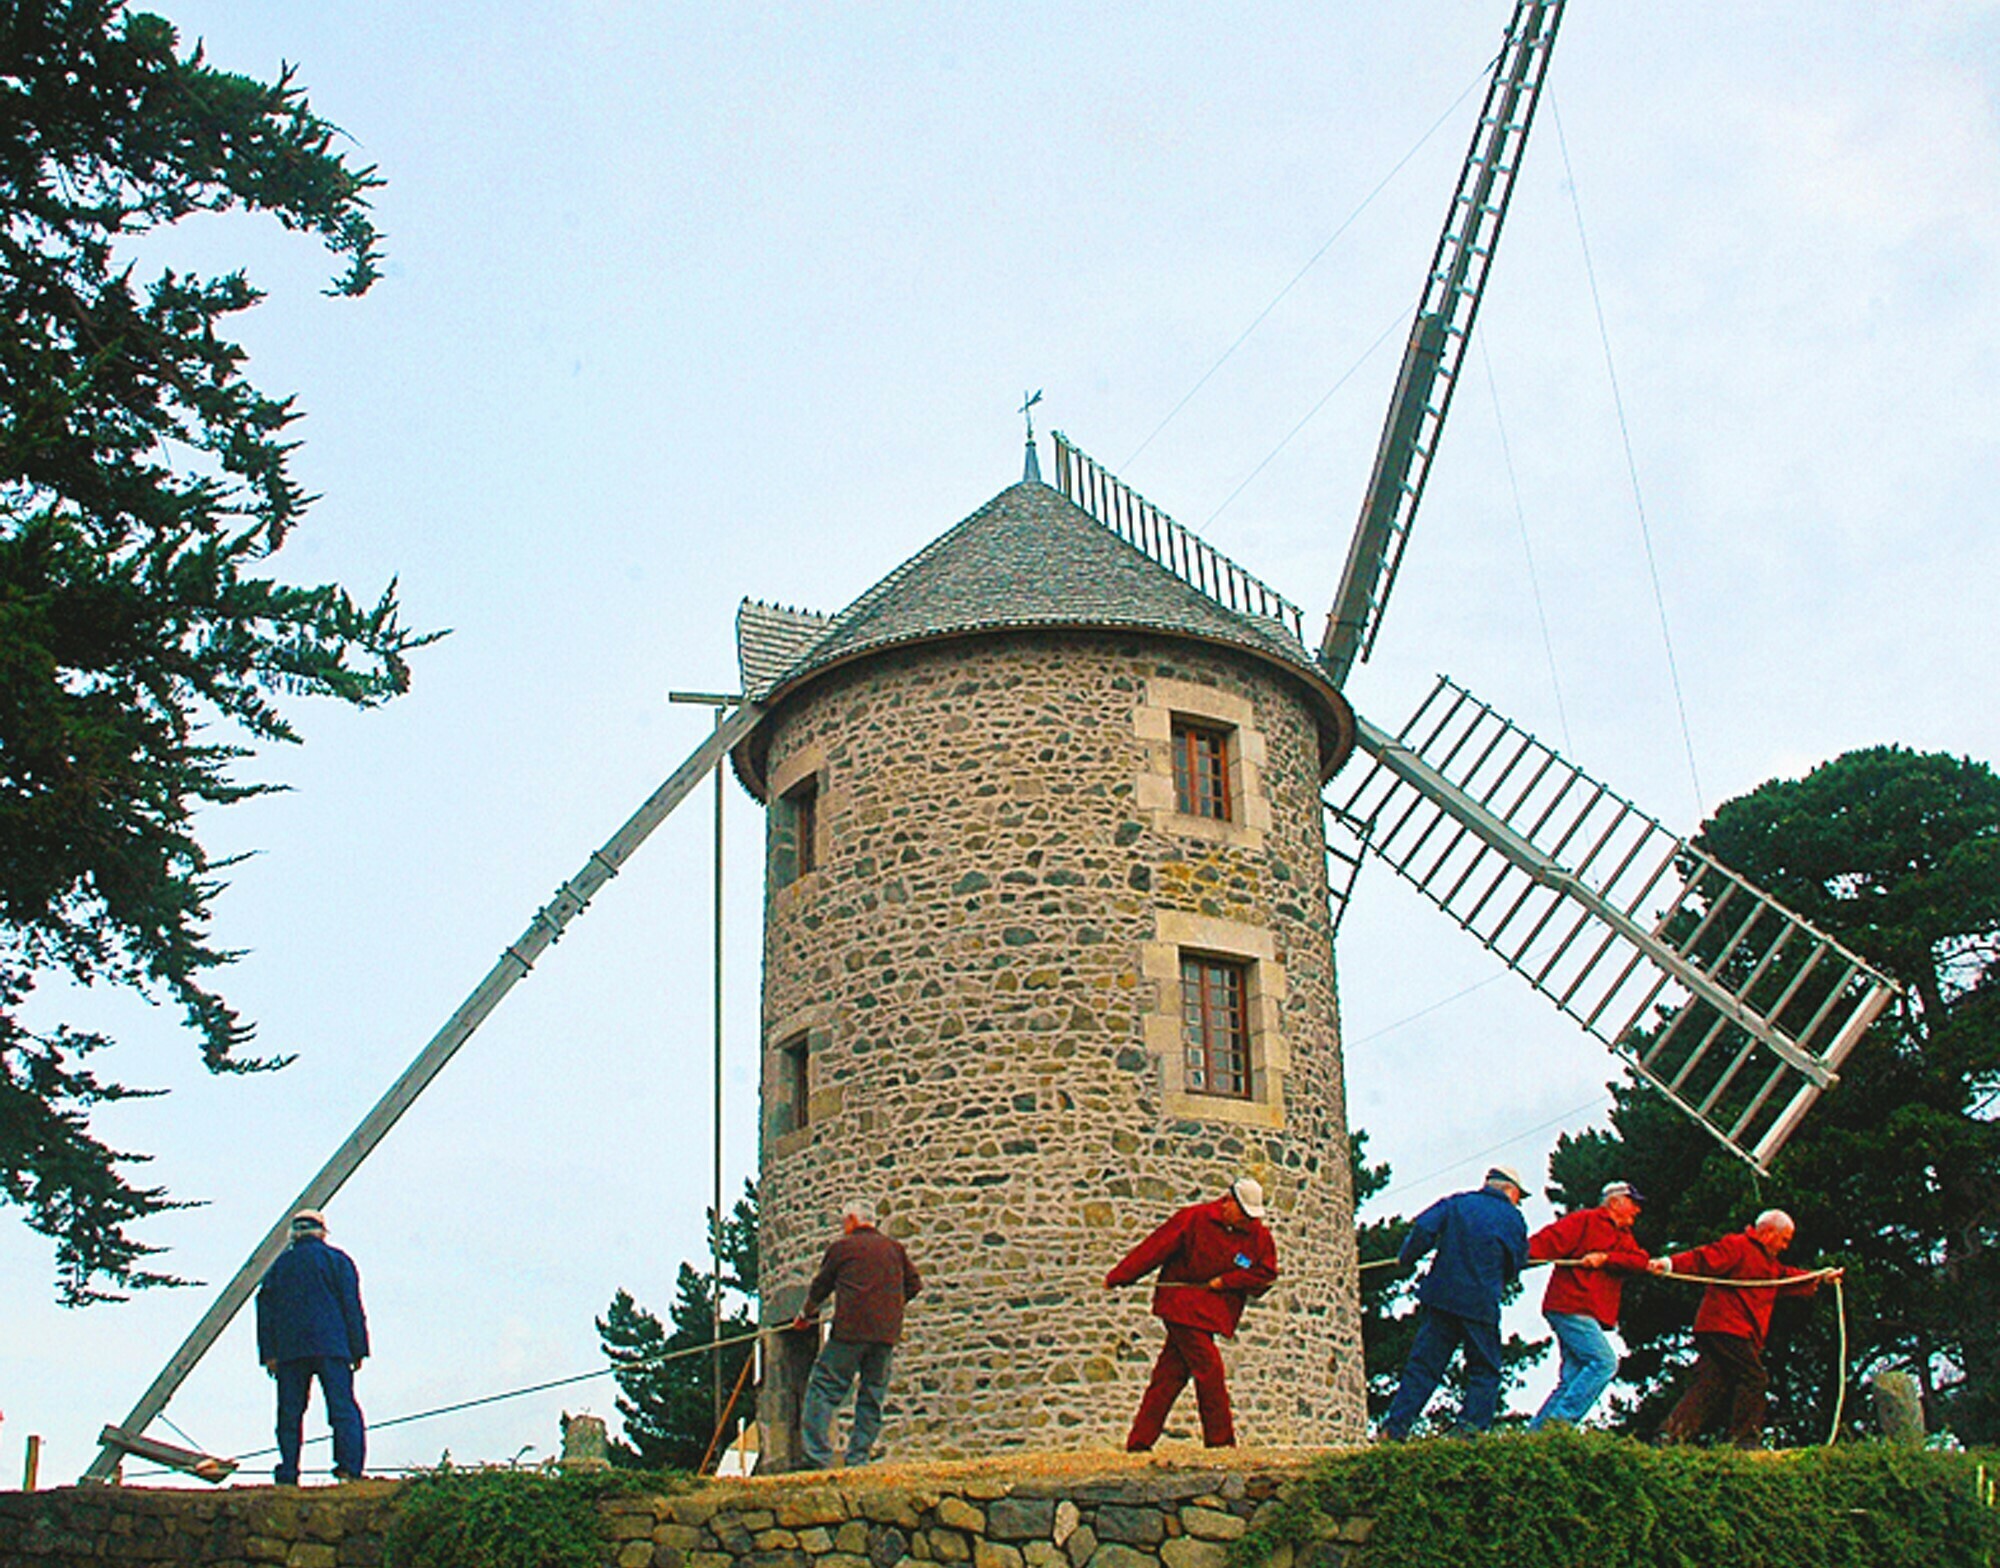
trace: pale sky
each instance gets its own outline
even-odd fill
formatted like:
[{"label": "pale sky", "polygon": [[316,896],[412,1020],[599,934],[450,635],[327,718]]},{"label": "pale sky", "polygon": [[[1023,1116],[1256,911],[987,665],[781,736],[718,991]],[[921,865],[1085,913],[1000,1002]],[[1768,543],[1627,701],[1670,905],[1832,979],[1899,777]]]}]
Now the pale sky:
[{"label": "pale sky", "polygon": [[[212,849],[255,852],[218,903],[217,940],[246,953],[223,983],[286,1072],[210,1081],[171,1012],[96,995],[71,1013],[120,1033],[112,1075],[173,1091],[100,1117],[110,1141],[158,1156],[141,1174],[202,1205],[148,1224],[166,1266],[218,1285],[551,893],[701,739],[708,713],[667,707],[668,688],[733,689],[733,607],[746,594],[830,612],[1020,476],[1022,390],[1046,389],[1039,416],[1324,623],[1415,299],[1510,5],[1498,0],[1349,5],[711,7],[191,0],[171,13],[223,65],[269,77],[284,59],[382,174],[387,277],[361,302],[322,298],[330,262],[269,224],[209,221],[145,252],[195,266],[244,265],[272,298],[239,325],[259,385],[301,397],[299,478],[322,497],[280,567],[368,594],[397,576],[410,622],[453,634],[417,659],[415,691],[377,714],[297,709],[307,742],[254,765],[292,791],[212,818]],[[1743,3],[1720,17],[1582,2],[1570,9],[1458,400],[1375,657],[1348,684],[1358,709],[1393,730],[1444,670],[1678,830],[1757,783],[1878,742],[1999,759],[1995,429],[2000,429],[2000,4]],[[334,1241],[358,1258],[377,1345],[359,1391],[374,1421],[601,1365],[592,1319],[622,1284],[664,1315],[678,1261],[700,1256],[709,1183],[710,794],[661,831],[451,1066],[331,1208]],[[1352,1118],[1398,1173],[1389,1207],[1408,1214],[1505,1158],[1539,1184],[1554,1137],[1600,1118],[1611,1059],[1378,864],[1367,868],[1338,941]],[[16,1484],[25,1435],[45,1436],[44,1479],[74,1478],[207,1304],[193,1289],[72,1313],[54,1306],[48,1246],[0,1214],[0,1483]],[[730,787],[726,1161],[732,1195],[753,1166],[761,835],[753,802]],[[372,1467],[550,1453],[560,1408],[612,1411],[610,1380],[375,1435]],[[224,1454],[268,1446],[272,1400],[241,1321],[167,1411],[198,1444]],[[1699,778],[1691,778],[1639,519],[1643,504]],[[1323,246],[1325,252],[1164,430],[1153,431]]]}]

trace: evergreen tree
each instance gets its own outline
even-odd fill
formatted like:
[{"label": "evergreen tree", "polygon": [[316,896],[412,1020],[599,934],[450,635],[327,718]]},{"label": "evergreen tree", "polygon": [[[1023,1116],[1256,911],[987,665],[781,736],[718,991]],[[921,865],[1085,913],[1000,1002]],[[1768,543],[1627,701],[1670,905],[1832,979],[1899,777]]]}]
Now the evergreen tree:
[{"label": "evergreen tree", "polygon": [[[622,1393],[615,1405],[624,1422],[625,1440],[611,1443],[613,1462],[630,1467],[695,1470],[714,1436],[714,1355],[701,1353],[713,1343],[714,1316],[710,1275],[684,1262],[679,1266],[669,1330],[621,1287],[596,1327]],[[725,1403],[756,1346],[740,1337],[756,1329],[757,1261],[757,1198],[754,1184],[746,1183],[744,1194],[721,1226],[724,1296],[721,1338],[740,1340],[723,1348],[720,1359],[722,1391]],[[755,1418],[755,1392],[746,1380],[729,1422]]]},{"label": "evergreen tree", "polygon": [[124,246],[197,212],[258,211],[325,244],[341,269],[329,293],[358,296],[376,279],[377,248],[366,195],[379,181],[329,150],[336,130],[313,113],[288,67],[271,84],[214,69],[159,16],[127,13],[120,0],[0,0],[0,725],[0,1196],[54,1241],[59,1293],[71,1305],[170,1280],[142,1264],[151,1252],[127,1227],[173,1204],[161,1188],[127,1181],[119,1154],[91,1134],[92,1107],[137,1093],[100,1075],[88,1059],[113,1042],[30,1010],[32,993],[51,978],[127,987],[178,1004],[211,1071],[242,1071],[282,1064],[245,1055],[252,1029],[204,979],[230,957],[205,935],[220,870],[194,834],[196,813],[274,788],[233,777],[249,743],[298,739],[277,699],[315,694],[369,707],[406,689],[405,653],[426,640],[400,628],[393,586],[370,607],[335,586],[294,586],[260,574],[310,503],[289,473],[294,401],[261,392],[243,376],[245,355],[219,329],[262,297],[239,271],[211,278],[166,269],[142,283]]},{"label": "evergreen tree", "polygon": [[[1723,806],[1695,842],[1898,980],[1906,994],[1868,1033],[1778,1157],[1766,1182],[1636,1081],[1613,1085],[1612,1130],[1562,1139],[1551,1172],[1565,1199],[1587,1203],[1605,1179],[1628,1177],[1650,1195],[1644,1226],[1654,1250],[1698,1243],[1746,1226],[1763,1207],[1785,1207],[1799,1223],[1788,1263],[1844,1263],[1849,1378],[1892,1367],[1915,1374],[1932,1413],[1970,1441],[2000,1439],[2000,1250],[2000,780],[1985,763],[1882,746],[1847,754],[1796,780],[1775,780]],[[1795,1444],[1825,1438],[1837,1387],[1837,1317],[1825,1291],[1817,1301],[1779,1301],[1767,1359],[1773,1375],[1773,1431]],[[1620,1410],[1626,1428],[1647,1433],[1659,1423],[1691,1358],[1687,1326],[1695,1304],[1691,1287],[1659,1284],[1628,1290]]]}]

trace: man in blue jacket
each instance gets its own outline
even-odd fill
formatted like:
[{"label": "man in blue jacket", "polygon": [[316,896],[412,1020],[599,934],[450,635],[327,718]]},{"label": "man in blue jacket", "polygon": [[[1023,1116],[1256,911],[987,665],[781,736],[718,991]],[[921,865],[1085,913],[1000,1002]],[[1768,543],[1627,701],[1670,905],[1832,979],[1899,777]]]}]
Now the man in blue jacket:
[{"label": "man in blue jacket", "polygon": [[1381,1432],[1386,1439],[1407,1439],[1459,1347],[1464,1347],[1466,1372],[1463,1402],[1453,1431],[1465,1436],[1489,1430],[1497,1413],[1501,1375],[1500,1300],[1528,1260],[1527,1229],[1519,1208],[1525,1191],[1520,1176],[1508,1167],[1489,1169],[1483,1187],[1439,1200],[1416,1218],[1399,1254],[1406,1267],[1435,1248],[1435,1256],[1418,1290],[1419,1310],[1415,1339]]},{"label": "man in blue jacket", "polygon": [[291,1243],[262,1278],[256,1301],[259,1359],[277,1383],[277,1436],[280,1458],[273,1477],[280,1486],[298,1484],[304,1415],[314,1378],[319,1380],[333,1434],[333,1473],[337,1480],[359,1479],[363,1469],[365,1442],[364,1418],[353,1394],[353,1375],[369,1351],[367,1328],[359,1291],[358,1269],[345,1253],[325,1243],[326,1222],[319,1210],[299,1210],[290,1223]]}]

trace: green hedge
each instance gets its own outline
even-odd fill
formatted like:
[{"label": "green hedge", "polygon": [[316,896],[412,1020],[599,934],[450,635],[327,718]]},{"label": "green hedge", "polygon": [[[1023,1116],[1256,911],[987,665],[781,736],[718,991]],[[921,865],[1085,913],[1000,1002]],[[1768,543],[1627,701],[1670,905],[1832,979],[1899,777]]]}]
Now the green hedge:
[{"label": "green hedge", "polygon": [[686,1489],[690,1478],[679,1472],[616,1471],[592,1476],[563,1475],[537,1469],[453,1467],[448,1461],[435,1470],[420,1473],[399,1490],[386,1545],[386,1568],[600,1568],[608,1554],[599,1503],[606,1496],[627,1494],[668,1495]]},{"label": "green hedge", "polygon": [[[1734,1568],[1940,1568],[2000,1565],[2000,1513],[1979,1496],[1980,1464],[1991,1477],[2000,1455],[1916,1451],[1870,1444],[1766,1454],[1720,1450],[1656,1449],[1598,1433],[1564,1431],[1382,1446],[1326,1459],[1285,1494],[1269,1519],[1232,1549],[1231,1568],[1261,1568],[1280,1547],[1293,1547],[1293,1568]],[[1331,1539],[1340,1521],[1358,1516],[1375,1520],[1365,1546],[1343,1547]]]}]

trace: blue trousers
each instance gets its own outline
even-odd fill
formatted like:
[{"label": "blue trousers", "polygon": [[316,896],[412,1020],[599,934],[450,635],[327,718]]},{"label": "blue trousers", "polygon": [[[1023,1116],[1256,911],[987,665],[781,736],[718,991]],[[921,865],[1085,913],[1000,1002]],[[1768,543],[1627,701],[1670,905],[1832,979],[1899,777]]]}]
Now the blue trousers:
[{"label": "blue trousers", "polygon": [[1407,1438],[1443,1377],[1455,1351],[1462,1346],[1465,1354],[1465,1390],[1457,1427],[1478,1433],[1490,1429],[1497,1414],[1500,1385],[1501,1338],[1498,1324],[1472,1319],[1436,1307],[1420,1306],[1415,1339],[1394,1398],[1383,1423],[1384,1434],[1396,1440]]},{"label": "blue trousers", "polygon": [[1589,1314],[1550,1314],[1545,1315],[1560,1345],[1560,1370],[1557,1384],[1528,1426],[1536,1431],[1552,1421],[1577,1425],[1599,1399],[1617,1371],[1618,1359],[1601,1325]]},{"label": "blue trousers", "polygon": [[848,1466],[866,1464],[880,1430],[893,1350],[890,1344],[834,1339],[822,1346],[808,1379],[801,1416],[802,1442],[807,1466],[817,1469],[829,1468],[832,1460],[830,1433],[833,1412],[845,1400],[849,1387],[858,1384],[853,1419],[848,1432],[845,1461]]},{"label": "blue trousers", "polygon": [[353,1368],[346,1359],[331,1357],[314,1357],[279,1361],[276,1366],[277,1402],[276,1433],[280,1456],[273,1478],[279,1485],[296,1485],[299,1479],[304,1415],[308,1405],[312,1380],[319,1379],[333,1436],[333,1468],[337,1477],[354,1478],[362,1475],[365,1453],[365,1428],[363,1414],[353,1394]]},{"label": "blue trousers", "polygon": [[1585,1312],[1549,1312],[1547,1325],[1556,1330],[1556,1344],[1562,1347],[1562,1372],[1556,1373],[1556,1383],[1527,1427],[1530,1432],[1539,1432],[1552,1421],[1574,1425],[1585,1417],[1618,1372],[1618,1356],[1597,1320]]}]

